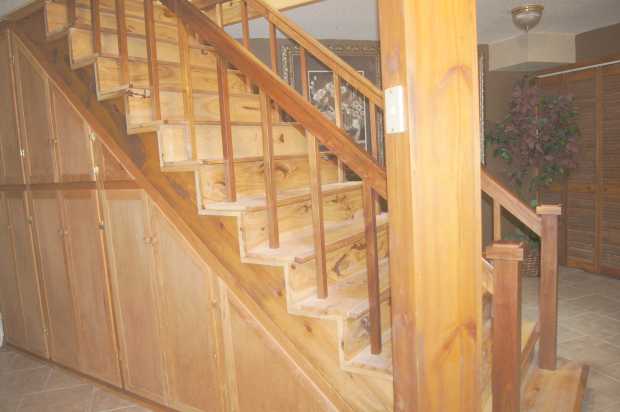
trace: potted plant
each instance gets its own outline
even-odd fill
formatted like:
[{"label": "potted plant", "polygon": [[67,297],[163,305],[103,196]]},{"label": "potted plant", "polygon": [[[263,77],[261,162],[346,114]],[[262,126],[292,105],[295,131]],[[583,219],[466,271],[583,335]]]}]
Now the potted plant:
[{"label": "potted plant", "polygon": [[[494,148],[494,156],[504,159],[509,180],[517,190],[533,207],[537,206],[536,195],[541,188],[550,186],[553,182],[564,177],[577,167],[579,129],[577,123],[577,113],[574,107],[572,95],[544,95],[536,85],[525,78],[516,83],[514,87],[508,115],[500,122],[494,125],[485,136],[486,142]],[[539,240],[520,231],[516,236],[526,244],[526,252],[525,263],[534,261],[538,263]],[[524,270],[531,275],[538,272],[538,264],[534,270]],[[524,186],[528,189],[526,194],[523,190]],[[529,266],[524,263],[524,269]]]}]

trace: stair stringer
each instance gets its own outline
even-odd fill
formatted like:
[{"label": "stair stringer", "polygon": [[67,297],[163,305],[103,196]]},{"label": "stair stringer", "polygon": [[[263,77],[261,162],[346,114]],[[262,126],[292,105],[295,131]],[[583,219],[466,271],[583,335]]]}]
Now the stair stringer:
[{"label": "stair stringer", "polygon": [[75,73],[70,67],[66,39],[61,38],[48,44],[41,32],[41,14],[35,14],[22,22],[16,30],[17,35],[39,62],[53,82],[59,87],[90,125],[105,145],[118,159],[198,254],[247,308],[334,405],[340,410],[370,410],[385,411],[392,410],[392,385],[390,381],[360,374],[352,374],[341,369],[337,351],[337,326],[330,322],[293,316],[288,313],[281,269],[263,266],[245,264],[240,257],[234,218],[198,215],[192,173],[167,174],[161,171],[155,133],[127,135],[125,131],[123,98],[100,102],[91,88],[95,81],[92,69],[87,66]]}]

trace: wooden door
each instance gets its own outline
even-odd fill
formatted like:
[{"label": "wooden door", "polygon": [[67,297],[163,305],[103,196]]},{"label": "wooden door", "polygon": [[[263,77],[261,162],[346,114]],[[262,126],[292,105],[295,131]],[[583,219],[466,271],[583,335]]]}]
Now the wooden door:
[{"label": "wooden door", "polygon": [[51,86],[51,94],[53,121],[57,143],[58,167],[60,179],[64,182],[77,181],[90,181],[94,180],[93,169],[93,158],[91,144],[88,129],[86,124],[56,87]]},{"label": "wooden door", "polygon": [[574,95],[574,101],[575,107],[578,112],[578,124],[581,134],[579,141],[579,167],[569,175],[567,185],[566,203],[564,211],[566,215],[567,229],[566,234],[567,252],[567,263],[571,266],[578,267],[592,271],[596,271],[597,249],[597,219],[596,215],[597,205],[597,141],[599,131],[597,128],[596,75],[594,70],[587,70],[566,75],[565,81],[567,91]]},{"label": "wooden door", "polygon": [[21,120],[21,126],[23,143],[26,148],[27,160],[26,165],[27,173],[30,183],[40,183],[57,181],[54,158],[55,142],[50,119],[50,104],[48,80],[38,67],[27,57],[21,47],[15,50],[16,59]]},{"label": "wooden door", "polygon": [[600,219],[601,225],[601,245],[600,268],[602,272],[620,277],[620,64],[615,64],[601,69],[602,82],[601,93],[601,103],[603,108],[601,118],[602,125],[601,154],[601,164],[599,168],[601,175],[601,215]]},{"label": "wooden door", "polygon": [[36,266],[31,228],[32,219],[27,208],[26,192],[7,192],[6,197],[9,217],[13,230],[13,241],[18,285],[21,299],[26,336],[26,342],[25,349],[44,357],[48,356],[46,337],[46,328],[43,313],[42,295]]},{"label": "wooden door", "polygon": [[219,399],[216,358],[215,331],[212,314],[210,279],[213,275],[191,251],[190,247],[182,238],[155,206],[151,204],[152,226],[156,237],[155,252],[159,283],[159,292],[162,299],[162,324],[164,347],[166,355],[166,368],[169,380],[171,406],[180,410],[211,411],[221,410]]},{"label": "wooden door", "polygon": [[157,293],[157,280],[155,275],[150,226],[147,203],[144,192],[139,190],[116,190],[105,192],[106,236],[115,311],[121,355],[121,362],[125,386],[129,390],[152,400],[165,404],[165,377],[159,317],[159,303]]},{"label": "wooden door", "polygon": [[39,247],[40,270],[46,302],[49,331],[50,358],[55,361],[70,368],[79,369],[79,365],[76,316],[72,291],[67,267],[64,240],[65,231],[61,217],[61,210],[57,192],[49,191],[34,191],[32,197],[33,215],[36,235]]},{"label": "wooden door", "polygon": [[9,39],[9,32],[0,33],[0,89],[3,93],[0,93],[0,152],[2,156],[1,162],[0,181],[6,184],[20,184],[24,182],[22,163],[22,158],[20,154],[20,147],[18,135],[18,129],[15,104],[15,89],[13,88],[10,53],[11,53],[11,45]]},{"label": "wooden door", "polygon": [[67,230],[66,240],[69,254],[71,282],[74,288],[75,303],[77,307],[81,371],[114,385],[120,386],[120,375],[116,339],[114,330],[109,285],[104,251],[104,247],[97,195],[95,190],[62,191],[62,198],[65,226]]},{"label": "wooden door", "polygon": [[9,221],[6,201],[4,193],[0,192],[0,308],[4,325],[5,336],[8,342],[20,347],[26,347],[26,334],[22,309],[20,294],[15,266],[14,253],[14,249],[12,243],[12,226]]}]

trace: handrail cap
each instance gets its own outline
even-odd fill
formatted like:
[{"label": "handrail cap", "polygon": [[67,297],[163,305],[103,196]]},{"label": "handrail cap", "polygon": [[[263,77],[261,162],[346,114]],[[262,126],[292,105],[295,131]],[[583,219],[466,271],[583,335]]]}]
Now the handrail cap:
[{"label": "handrail cap", "polygon": [[562,213],[562,206],[560,205],[541,205],[536,208],[536,213],[540,215],[561,215]]},{"label": "handrail cap", "polygon": [[524,243],[517,241],[497,241],[491,245],[486,247],[485,252],[485,257],[488,259],[497,260],[520,261],[524,260]]}]

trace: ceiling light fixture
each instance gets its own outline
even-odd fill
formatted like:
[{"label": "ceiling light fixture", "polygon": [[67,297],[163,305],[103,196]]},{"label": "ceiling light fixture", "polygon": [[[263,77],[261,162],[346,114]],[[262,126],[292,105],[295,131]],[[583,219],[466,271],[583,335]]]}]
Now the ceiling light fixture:
[{"label": "ceiling light fixture", "polygon": [[544,6],[535,4],[529,4],[527,5],[519,6],[512,9],[512,20],[516,27],[527,32],[538,24],[543,14]]}]

